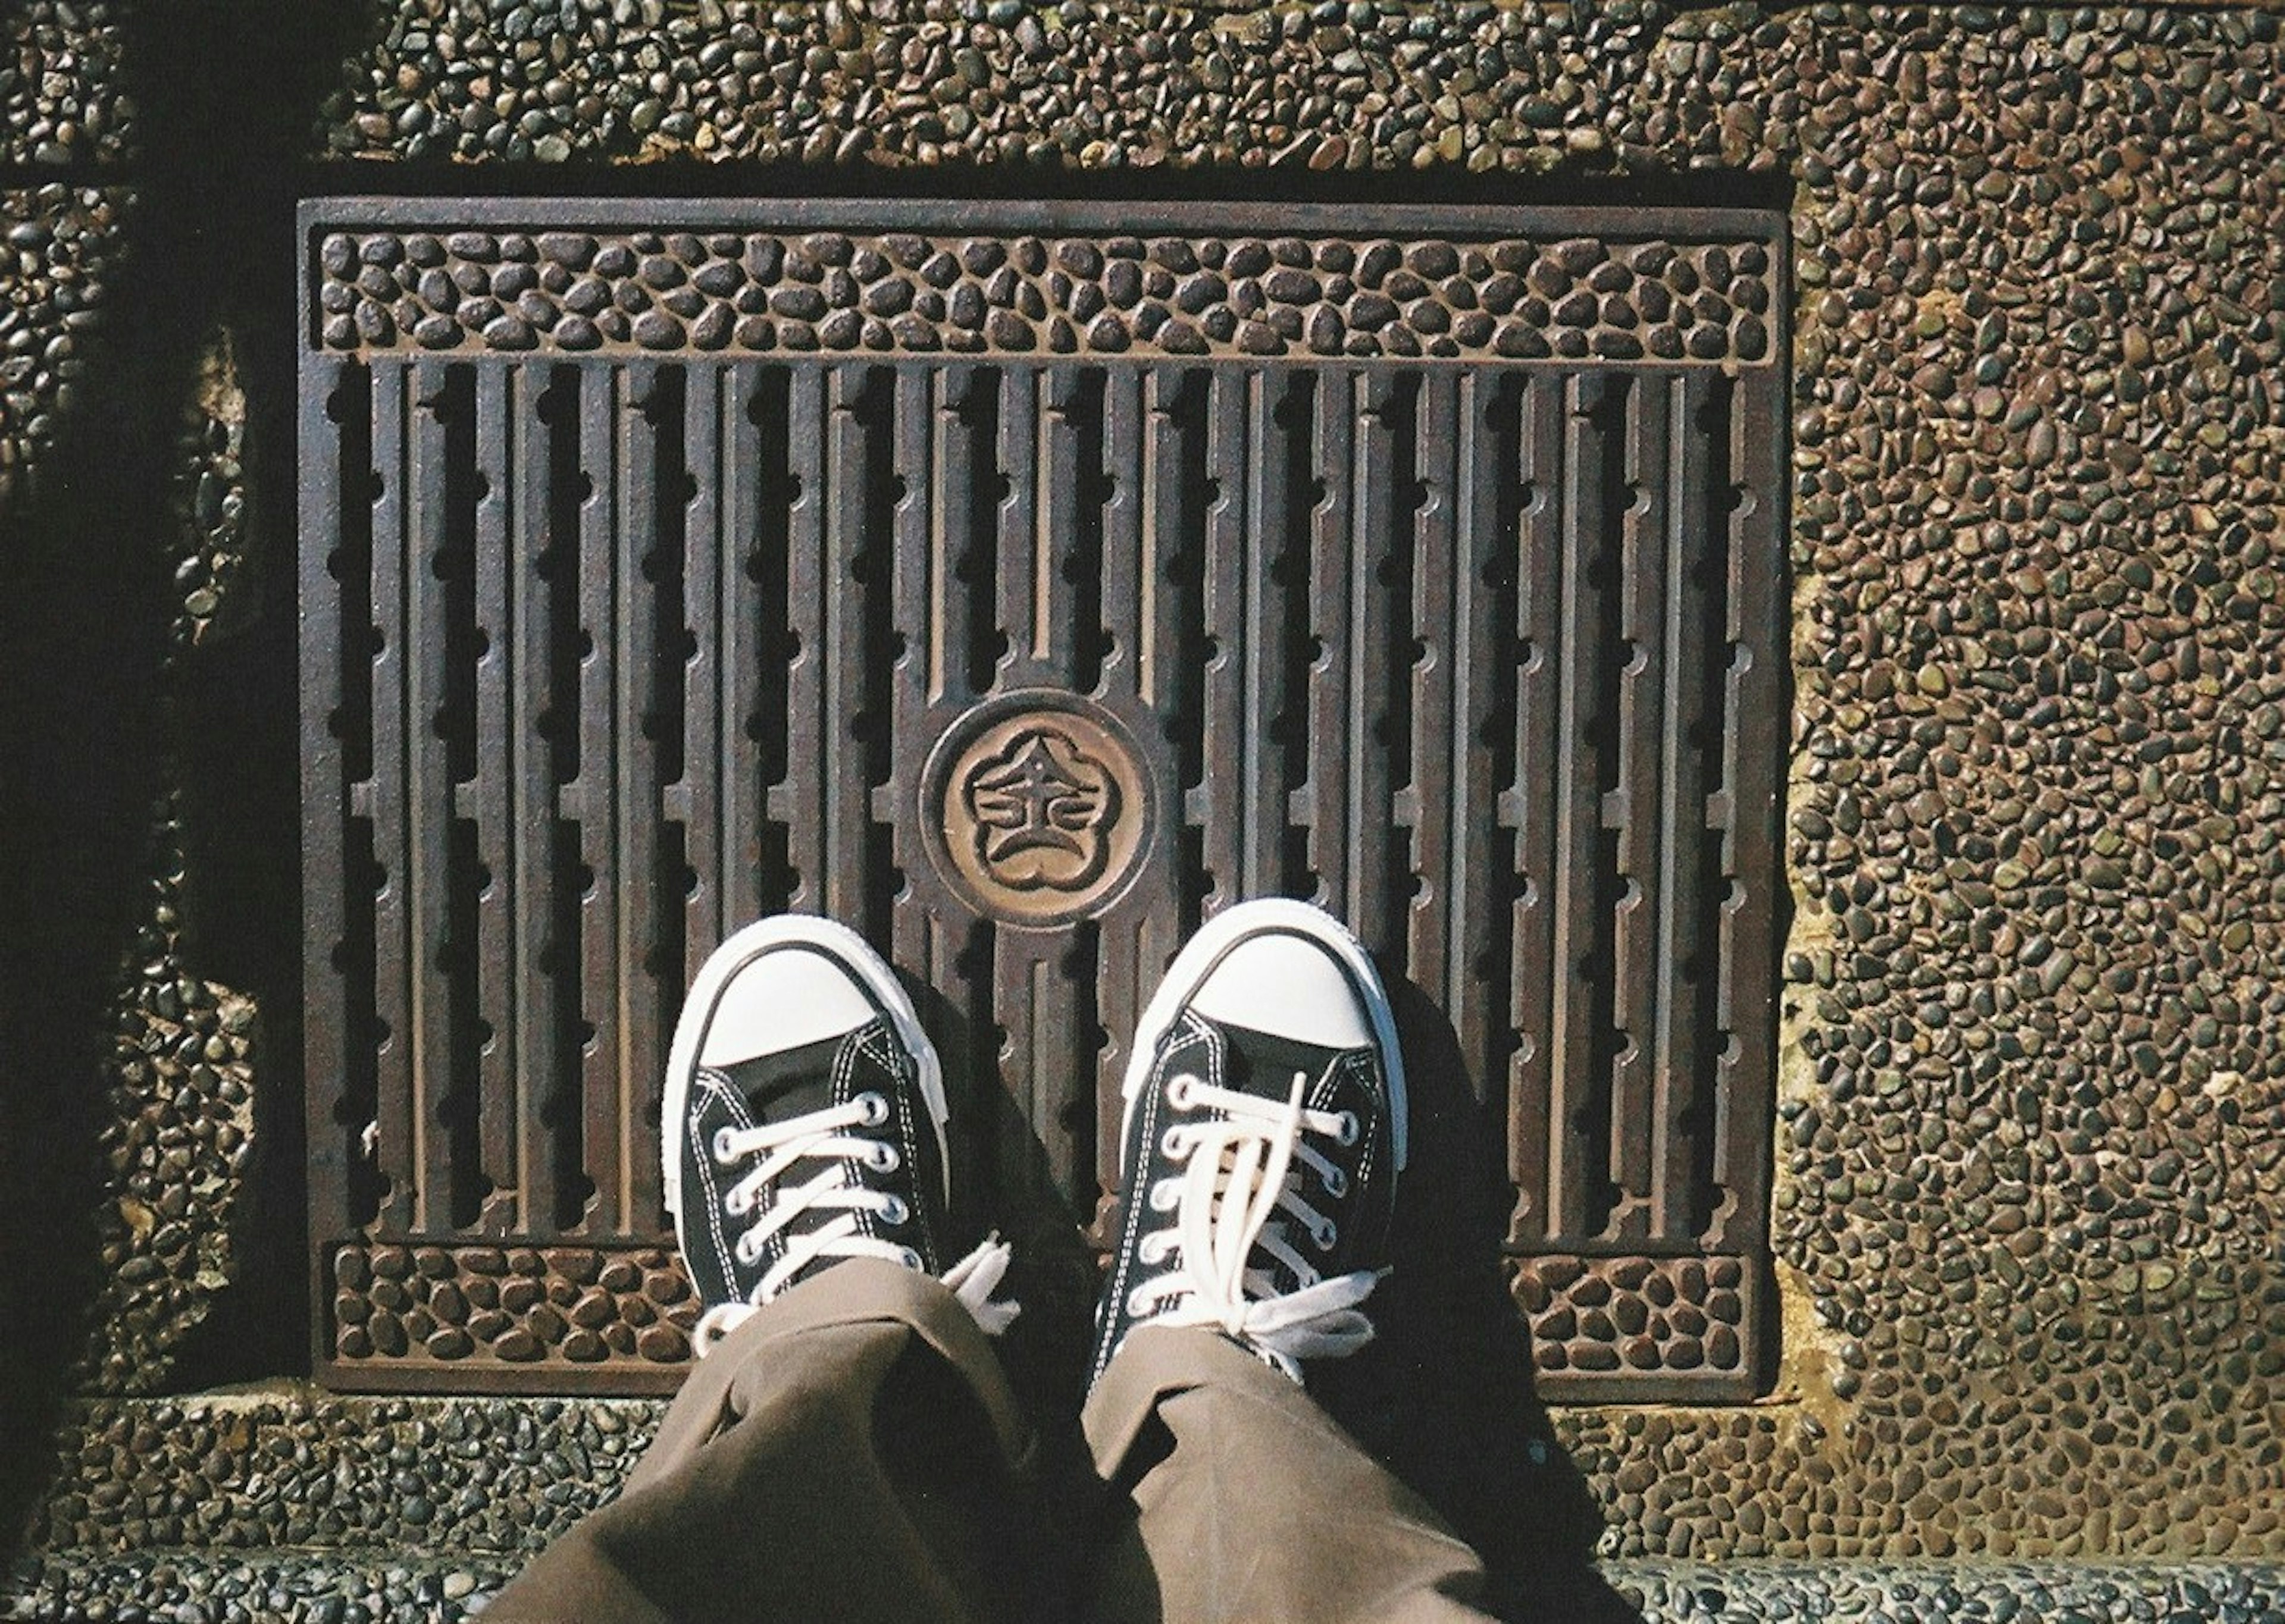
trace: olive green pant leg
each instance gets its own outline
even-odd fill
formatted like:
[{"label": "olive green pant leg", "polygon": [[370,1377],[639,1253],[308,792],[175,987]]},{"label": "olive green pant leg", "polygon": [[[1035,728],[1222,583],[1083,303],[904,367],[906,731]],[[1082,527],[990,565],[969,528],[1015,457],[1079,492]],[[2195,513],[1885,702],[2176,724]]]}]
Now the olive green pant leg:
[{"label": "olive green pant leg", "polygon": [[1484,1572],[1477,1555],[1409,1490],[1370,1458],[1295,1384],[1221,1336],[1202,1330],[1143,1326],[1131,1334],[1090,1395],[1082,1421],[1097,1473],[1131,1502],[1096,1562],[1090,1591],[1096,1624],[1339,1624],[1342,1620],[1409,1624],[1488,1619],[1470,1604],[1481,1593]]},{"label": "olive green pant leg", "polygon": [[935,1624],[1003,1616],[991,1564],[1033,1446],[989,1344],[965,1308],[935,1279],[862,1258],[836,1265],[767,1305],[697,1363],[621,1495],[550,1546],[501,1593],[483,1616],[507,1624],[652,1624],[658,1620],[856,1620]]}]

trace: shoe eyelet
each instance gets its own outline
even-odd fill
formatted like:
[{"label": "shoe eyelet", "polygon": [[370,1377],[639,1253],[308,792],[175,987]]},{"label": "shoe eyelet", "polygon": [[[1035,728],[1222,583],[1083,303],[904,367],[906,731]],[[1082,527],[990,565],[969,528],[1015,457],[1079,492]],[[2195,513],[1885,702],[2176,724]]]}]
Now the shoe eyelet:
[{"label": "shoe eyelet", "polygon": [[750,1211],[751,1199],[744,1196],[741,1189],[734,1188],[723,1196],[722,1204],[725,1212],[732,1217],[743,1217]]},{"label": "shoe eyelet", "polygon": [[1313,1241],[1319,1251],[1330,1252],[1338,1243],[1339,1236],[1337,1228],[1330,1222],[1313,1230]]},{"label": "shoe eyelet", "polygon": [[1127,1294],[1124,1306],[1127,1316],[1140,1318],[1148,1313],[1150,1300],[1145,1295],[1142,1288],[1137,1287]]},{"label": "shoe eyelet", "polygon": [[1160,1230],[1145,1235],[1137,1244],[1136,1252],[1137,1259],[1147,1266],[1155,1267],[1163,1262],[1175,1243],[1170,1232]]},{"label": "shoe eyelet", "polygon": [[1361,1137],[1361,1125],[1355,1111],[1344,1110],[1339,1115],[1336,1135],[1337,1142],[1345,1147],[1354,1146]]},{"label": "shoe eyelet", "polygon": [[901,1248],[901,1258],[905,1267],[916,1272],[924,1272],[924,1260],[917,1251],[909,1247]]},{"label": "shoe eyelet", "polygon": [[1194,1098],[1193,1090],[1199,1080],[1185,1071],[1177,1074],[1168,1080],[1165,1093],[1166,1102],[1178,1110],[1187,1110],[1193,1109]]},{"label": "shoe eyelet", "polygon": [[1151,1211],[1161,1212],[1170,1212],[1177,1210],[1181,1198],[1181,1181],[1172,1179],[1163,1179],[1154,1182],[1147,1194],[1147,1203]]},{"label": "shoe eyelet", "polygon": [[868,1149],[865,1157],[868,1166],[876,1173],[887,1173],[894,1172],[900,1164],[900,1157],[894,1147],[881,1142],[875,1142]]},{"label": "shoe eyelet", "polygon": [[733,1251],[737,1261],[742,1265],[750,1266],[758,1259],[758,1249],[751,1244],[750,1236],[742,1234],[734,1244]]},{"label": "shoe eyelet", "polygon": [[884,1097],[876,1092],[868,1092],[859,1096],[855,1102],[862,1113],[860,1125],[869,1127],[877,1127],[886,1123],[890,1114],[888,1102]]},{"label": "shoe eyelet", "polygon": [[727,1165],[736,1159],[734,1153],[733,1129],[726,1126],[717,1129],[711,1138],[711,1149],[717,1164]]},{"label": "shoe eyelet", "polygon": [[1346,1173],[1337,1167],[1327,1169],[1323,1185],[1329,1196],[1337,1198],[1345,1197],[1348,1189],[1348,1181]]},{"label": "shoe eyelet", "polygon": [[891,1227],[901,1226],[909,1220],[911,1214],[908,1205],[900,1196],[890,1196],[881,1208],[879,1212],[882,1221]]},{"label": "shoe eyelet", "polygon": [[1168,1127],[1161,1136],[1160,1148],[1162,1154],[1171,1160],[1182,1161],[1187,1159],[1192,1148],[1192,1138],[1183,1126],[1179,1124]]}]

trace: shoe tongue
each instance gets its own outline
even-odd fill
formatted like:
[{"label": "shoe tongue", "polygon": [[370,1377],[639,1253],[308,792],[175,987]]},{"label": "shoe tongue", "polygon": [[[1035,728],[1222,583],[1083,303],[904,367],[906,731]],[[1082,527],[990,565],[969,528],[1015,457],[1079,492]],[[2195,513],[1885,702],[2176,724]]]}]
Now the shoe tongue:
[{"label": "shoe tongue", "polygon": [[758,1125],[781,1122],[834,1105],[833,1087],[837,1058],[845,1047],[860,1040],[865,1029],[855,1032],[748,1060],[709,1068],[726,1079],[745,1100],[751,1121]]},{"label": "shoe tongue", "polygon": [[1217,1035],[1222,1040],[1227,1079],[1230,1085],[1255,1094],[1282,1100],[1288,1095],[1295,1072],[1302,1075],[1312,1088],[1341,1051],[1243,1027],[1221,1027]]}]

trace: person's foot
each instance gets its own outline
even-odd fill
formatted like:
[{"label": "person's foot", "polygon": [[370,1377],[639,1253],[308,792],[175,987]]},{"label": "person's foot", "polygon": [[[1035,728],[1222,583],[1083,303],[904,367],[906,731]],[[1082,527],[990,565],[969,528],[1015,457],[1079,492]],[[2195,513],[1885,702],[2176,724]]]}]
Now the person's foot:
[{"label": "person's foot", "polygon": [[1311,905],[1280,898],[1235,906],[1210,921],[1180,952],[1140,1021],[1124,1085],[1124,1218],[1098,1317],[1089,1382],[1098,1379],[1130,1330],[1147,1323],[1216,1328],[1299,1380],[1303,1360],[1347,1354],[1370,1338],[1373,1328],[1357,1306],[1376,1284],[1396,1178],[1407,1153],[1404,1080],[1388,1001],[1369,957],[1344,927]]},{"label": "person's foot", "polygon": [[[662,1123],[664,1189],[685,1263],[703,1307],[694,1340],[702,1354],[758,1306],[845,1258],[872,1257],[934,1275],[942,1266],[942,1231],[950,1188],[944,1127],[947,1108],[937,1055],[894,973],[854,931],[821,917],[781,914],[740,930],[702,965],[679,1019],[670,1050]],[[1006,1265],[1006,1249],[987,1242],[946,1277],[987,1329],[995,1329],[986,1298]]]}]

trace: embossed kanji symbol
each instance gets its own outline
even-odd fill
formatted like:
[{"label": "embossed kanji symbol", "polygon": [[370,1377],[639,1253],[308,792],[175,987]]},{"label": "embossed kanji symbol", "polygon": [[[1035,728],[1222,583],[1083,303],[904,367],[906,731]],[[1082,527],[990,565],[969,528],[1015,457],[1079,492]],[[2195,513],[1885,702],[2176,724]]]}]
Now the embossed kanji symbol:
[{"label": "embossed kanji symbol", "polygon": [[1110,851],[1104,833],[1118,816],[1119,794],[1110,770],[1058,730],[1036,725],[1015,734],[1003,752],[979,764],[962,788],[967,810],[974,822],[977,852],[985,868],[999,882],[1019,890],[1040,887],[1075,891],[1092,883],[1102,872]]}]

